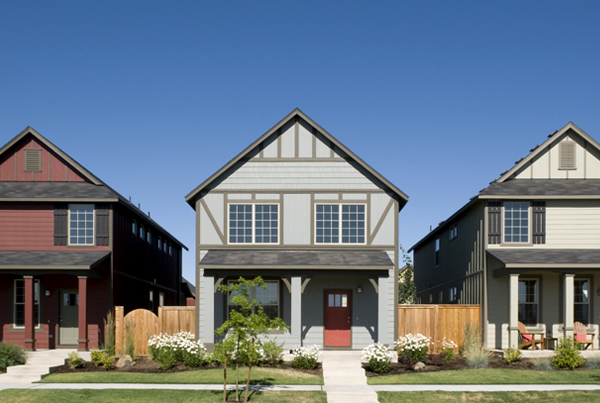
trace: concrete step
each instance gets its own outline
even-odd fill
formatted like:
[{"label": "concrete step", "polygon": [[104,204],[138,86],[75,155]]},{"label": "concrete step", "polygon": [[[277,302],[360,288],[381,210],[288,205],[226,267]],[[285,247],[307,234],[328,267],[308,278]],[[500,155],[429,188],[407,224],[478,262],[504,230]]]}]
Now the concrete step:
[{"label": "concrete step", "polygon": [[53,372],[63,364],[59,365],[24,365],[12,366],[7,368],[7,374],[11,375],[22,374],[48,374]]},{"label": "concrete step", "polygon": [[378,403],[377,395],[376,392],[327,392],[327,402],[330,403]]},{"label": "concrete step", "polygon": [[38,381],[42,379],[42,375],[40,374],[35,375],[17,374],[4,374],[0,376],[0,384],[7,384],[30,383]]}]

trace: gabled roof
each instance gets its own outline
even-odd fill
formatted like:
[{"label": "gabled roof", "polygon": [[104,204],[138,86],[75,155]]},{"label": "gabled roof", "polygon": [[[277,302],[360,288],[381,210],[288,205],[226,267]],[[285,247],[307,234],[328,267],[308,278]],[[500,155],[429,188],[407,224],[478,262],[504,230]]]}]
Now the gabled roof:
[{"label": "gabled roof", "polygon": [[26,200],[55,202],[59,201],[88,202],[118,202],[163,232],[184,249],[189,249],[136,206],[89,171],[67,154],[31,127],[27,127],[0,149],[0,157],[26,136],[30,135],[62,159],[87,181],[81,182],[22,182],[0,181],[0,200],[24,201]]},{"label": "gabled roof", "polygon": [[185,197],[185,199],[191,207],[195,209],[195,201],[203,196],[202,192],[206,190],[211,184],[221,178],[230,174],[229,170],[233,168],[259,146],[264,141],[291,120],[300,117],[313,127],[328,140],[338,148],[348,155],[347,161],[355,162],[360,167],[372,175],[380,182],[382,186],[386,187],[389,191],[400,204],[400,210],[405,205],[408,200],[408,196],[380,174],[315,122],[297,108],[289,114],[230,161],[224,166],[203,182]]}]

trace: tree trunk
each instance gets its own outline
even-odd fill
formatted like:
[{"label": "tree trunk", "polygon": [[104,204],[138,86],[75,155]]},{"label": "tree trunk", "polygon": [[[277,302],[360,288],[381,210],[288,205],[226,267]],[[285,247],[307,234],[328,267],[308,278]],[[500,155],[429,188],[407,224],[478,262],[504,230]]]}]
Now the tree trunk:
[{"label": "tree trunk", "polygon": [[227,350],[225,346],[224,347],[224,381],[223,398],[223,402],[226,402],[226,396],[227,376]]},{"label": "tree trunk", "polygon": [[254,343],[252,346],[251,352],[249,355],[249,363],[247,380],[245,394],[245,400],[243,401],[247,402],[248,400],[248,393],[250,380],[251,376],[252,358],[252,353],[254,350]]}]

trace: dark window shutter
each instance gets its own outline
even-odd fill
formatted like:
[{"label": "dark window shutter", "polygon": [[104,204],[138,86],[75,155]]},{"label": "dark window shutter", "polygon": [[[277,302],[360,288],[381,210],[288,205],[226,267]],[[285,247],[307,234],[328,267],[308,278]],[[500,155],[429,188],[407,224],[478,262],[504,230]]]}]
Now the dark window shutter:
[{"label": "dark window shutter", "polygon": [[532,218],[532,232],[533,244],[545,244],[546,230],[546,202],[533,202],[532,209],[533,213]]},{"label": "dark window shutter", "polygon": [[502,223],[501,219],[502,213],[502,209],[501,202],[488,202],[488,244],[501,244],[502,228]]},{"label": "dark window shutter", "polygon": [[68,219],[68,204],[56,204],[54,212],[54,245],[67,245]]},{"label": "dark window shutter", "polygon": [[109,246],[109,204],[97,204],[95,209],[96,213],[96,246]]}]

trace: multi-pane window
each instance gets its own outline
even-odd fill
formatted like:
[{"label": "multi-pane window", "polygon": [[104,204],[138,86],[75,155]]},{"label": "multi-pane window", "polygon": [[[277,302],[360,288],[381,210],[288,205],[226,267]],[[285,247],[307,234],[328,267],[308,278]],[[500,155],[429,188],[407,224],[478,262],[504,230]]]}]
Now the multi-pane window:
[{"label": "multi-pane window", "polygon": [[69,245],[94,245],[94,205],[83,205],[75,204],[69,206]]},{"label": "multi-pane window", "polygon": [[[251,298],[255,299],[260,306],[262,307],[264,312],[271,318],[280,317],[279,300],[279,282],[275,280],[266,280],[265,282],[266,288],[258,287],[259,288],[253,287],[250,292]],[[228,316],[232,309],[235,309],[236,305],[233,304],[232,297],[237,294],[230,293],[228,299]]]},{"label": "multi-pane window", "polygon": [[589,325],[589,306],[590,302],[589,297],[589,284],[590,284],[588,279],[574,279],[574,321],[579,322],[585,325]]},{"label": "multi-pane window", "polygon": [[452,240],[457,237],[457,226],[456,224],[450,227],[449,235],[449,239]]},{"label": "multi-pane window", "polygon": [[532,279],[524,279],[518,281],[518,320],[526,325],[533,326],[537,325],[539,323],[538,312],[538,280]]},{"label": "multi-pane window", "polygon": [[452,302],[456,301],[457,299],[457,288],[456,286],[449,288],[449,301]]},{"label": "multi-pane window", "polygon": [[316,243],[340,243],[365,244],[365,205],[355,204],[342,205],[334,204],[326,204],[322,205],[316,205]]},{"label": "multi-pane window", "polygon": [[231,204],[229,207],[229,243],[278,243],[279,220],[278,209],[279,206],[275,204]]},{"label": "multi-pane window", "polygon": [[529,242],[529,202],[506,202],[504,205],[504,242],[509,243],[525,243]]},{"label": "multi-pane window", "polygon": [[[21,328],[25,326],[25,280],[21,279],[16,279],[14,285],[14,327]],[[40,284],[39,280],[34,280],[34,295],[33,318],[35,327],[39,327],[40,323],[40,311],[39,307],[40,297]]]},{"label": "multi-pane window", "polygon": [[437,238],[435,240],[435,265],[436,267],[439,266],[440,261],[439,257],[440,247],[440,240],[441,239]]}]

